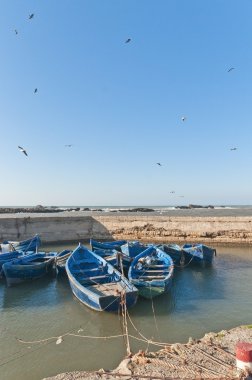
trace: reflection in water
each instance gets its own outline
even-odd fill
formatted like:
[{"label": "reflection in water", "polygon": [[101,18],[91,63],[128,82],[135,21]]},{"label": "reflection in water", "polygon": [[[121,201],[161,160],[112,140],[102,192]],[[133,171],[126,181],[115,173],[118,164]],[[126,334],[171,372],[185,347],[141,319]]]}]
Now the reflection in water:
[{"label": "reflection in water", "polygon": [[[55,340],[41,344],[25,346],[17,342],[16,337],[26,340],[38,340],[53,336],[59,336],[67,332],[76,332],[81,329],[79,334],[97,336],[108,336],[122,334],[121,321],[118,315],[104,312],[96,312],[84,306],[72,295],[67,278],[49,277],[7,289],[4,282],[0,282],[0,335],[1,343],[0,358],[1,378],[10,380],[14,379],[27,380],[40,379],[60,372],[76,370],[88,370],[115,367],[125,354],[125,347],[122,339],[101,341],[69,337],[64,337],[62,344],[56,345]],[[206,332],[227,329],[240,324],[251,323],[252,301],[250,295],[252,284],[251,268],[252,264],[251,249],[217,248],[218,255],[212,267],[201,268],[194,266],[176,270],[173,286],[170,292],[151,301],[140,298],[135,307],[129,310],[130,315],[135,326],[142,334],[148,338],[170,342],[187,341],[189,336],[200,337]],[[131,340],[132,350],[145,349],[146,344]],[[129,323],[130,334],[140,337],[134,329]],[[150,345],[149,349],[153,350],[157,348]],[[156,325],[153,313],[155,313]]]}]

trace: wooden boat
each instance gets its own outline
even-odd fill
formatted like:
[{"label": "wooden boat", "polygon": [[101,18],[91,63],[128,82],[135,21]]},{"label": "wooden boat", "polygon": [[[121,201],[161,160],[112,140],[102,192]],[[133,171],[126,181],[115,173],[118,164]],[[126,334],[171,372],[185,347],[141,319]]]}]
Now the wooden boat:
[{"label": "wooden boat", "polygon": [[5,275],[8,286],[21,283],[28,280],[34,280],[44,276],[48,273],[53,270],[53,268],[55,261],[55,254],[38,253],[24,256],[5,263],[3,264],[2,268]]},{"label": "wooden boat", "polygon": [[174,269],[173,261],[171,257],[155,246],[151,246],[134,258],[129,270],[128,277],[131,283],[135,285],[138,289],[140,295],[146,298],[152,298],[162,294],[168,291],[172,285],[172,281]]},{"label": "wooden boat", "polygon": [[62,251],[58,253],[57,252],[56,259],[56,265],[57,273],[60,274],[66,274],[66,272],[65,265],[67,260],[70,256],[72,254],[72,250],[69,250],[67,249]]},{"label": "wooden boat", "polygon": [[23,252],[17,251],[11,251],[13,252],[2,253],[0,256],[0,271],[2,275],[2,268],[3,264],[12,260],[20,257],[23,256]]},{"label": "wooden boat", "polygon": [[19,242],[15,241],[11,241],[7,240],[5,241],[1,244],[1,248],[2,254],[5,253],[13,251],[18,251],[27,252],[27,251],[31,252],[35,252],[41,244],[41,240],[39,236],[40,235],[36,235],[30,239],[24,240]]},{"label": "wooden boat", "polygon": [[71,288],[73,293],[80,302],[93,309],[99,311],[118,311],[121,306],[122,296],[125,300],[127,308],[133,306],[137,300],[138,292],[136,288],[118,271],[101,257],[80,244],[73,252],[67,261],[66,266],[66,270],[69,280]]},{"label": "wooden boat", "polygon": [[127,243],[127,241],[125,240],[120,240],[108,242],[99,242],[95,240],[91,239],[90,240],[90,244],[92,251],[95,249],[105,249],[112,250],[114,249],[118,251],[121,251],[121,247],[122,245]]},{"label": "wooden boat", "polygon": [[98,249],[94,248],[93,251],[96,254],[102,257],[113,266],[118,270],[121,272],[123,267],[124,274],[125,273],[127,273],[131,262],[132,260],[129,256],[122,253],[114,249]]},{"label": "wooden boat", "polygon": [[122,253],[132,258],[136,257],[136,256],[147,249],[149,245],[144,244],[139,242],[140,241],[129,241],[131,242],[126,242],[126,244],[122,245],[121,248]]},{"label": "wooden boat", "polygon": [[174,265],[179,266],[183,266],[184,264],[184,254],[182,249],[179,245],[175,244],[159,244],[161,245],[157,245],[157,247],[164,251],[167,254],[171,257],[174,263]]},{"label": "wooden boat", "polygon": [[186,263],[205,264],[211,264],[215,255],[216,255],[216,250],[205,245],[201,244],[186,244],[182,247],[185,257],[185,261]]}]

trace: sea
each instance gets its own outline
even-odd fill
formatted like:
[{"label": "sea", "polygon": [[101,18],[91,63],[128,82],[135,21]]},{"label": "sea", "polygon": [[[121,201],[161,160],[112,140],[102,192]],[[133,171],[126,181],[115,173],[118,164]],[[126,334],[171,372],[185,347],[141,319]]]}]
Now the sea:
[{"label": "sea", "polygon": [[[174,205],[154,206],[150,205],[146,206],[106,206],[102,205],[98,206],[80,206],[76,205],[66,206],[59,206],[43,206],[47,209],[68,213],[69,212],[76,213],[79,215],[92,215],[96,214],[101,215],[129,215],[136,211],[138,215],[152,215],[175,216],[242,216],[252,216],[252,205],[217,205],[211,206],[205,205],[198,207],[195,205],[189,209],[187,205]],[[0,206],[0,209],[6,208],[15,209],[19,208],[30,209],[39,206]],[[23,214],[25,211],[21,211],[17,214]],[[38,208],[38,213],[41,213],[41,209]]]}]

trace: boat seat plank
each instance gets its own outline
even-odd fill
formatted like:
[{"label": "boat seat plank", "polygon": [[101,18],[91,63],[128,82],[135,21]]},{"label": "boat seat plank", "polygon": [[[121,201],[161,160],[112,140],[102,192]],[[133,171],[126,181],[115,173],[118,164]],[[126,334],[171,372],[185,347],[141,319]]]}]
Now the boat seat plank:
[{"label": "boat seat plank", "polygon": [[155,279],[163,279],[167,277],[163,275],[151,276],[147,276],[141,275],[143,276],[140,276],[137,278],[146,280]]},{"label": "boat seat plank", "polygon": [[168,265],[162,264],[163,265],[159,264],[156,264],[158,265],[154,264],[152,265],[148,265],[148,268],[160,268],[160,269],[164,268],[168,268]]},{"label": "boat seat plank", "polygon": [[91,277],[87,277],[86,280],[92,280],[105,278],[111,276],[111,274],[102,274],[104,275],[100,275]]},{"label": "boat seat plank", "polygon": [[161,273],[168,272],[168,268],[165,270],[157,270],[153,268],[153,269],[144,270],[144,269],[140,271],[137,272],[140,273],[153,273],[153,272],[157,273]]}]

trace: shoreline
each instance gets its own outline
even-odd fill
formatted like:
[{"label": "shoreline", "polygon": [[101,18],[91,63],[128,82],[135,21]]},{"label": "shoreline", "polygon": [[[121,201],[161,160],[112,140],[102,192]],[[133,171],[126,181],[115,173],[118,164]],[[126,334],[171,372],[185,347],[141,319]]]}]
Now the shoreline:
[{"label": "shoreline", "polygon": [[[102,369],[95,371],[74,372],[64,373],[52,377],[48,377],[42,380],[70,380],[119,379],[141,379],[145,378],[162,379],[193,379],[197,378],[222,379],[237,379],[238,373],[236,369],[235,348],[236,343],[242,341],[252,343],[252,325],[247,325],[234,328],[230,330],[223,330],[217,333],[212,332],[205,334],[203,338],[196,340],[190,337],[188,343],[184,344],[178,343],[172,344],[168,344],[158,351],[154,352],[148,352],[140,351],[129,358],[124,359],[115,370],[106,370]],[[239,377],[241,379],[246,377]]]},{"label": "shoreline", "polygon": [[95,213],[88,214],[81,212],[68,212],[45,214],[4,214],[0,215],[0,241],[7,240],[24,240],[39,233],[43,243],[70,242],[82,242],[87,241],[91,238],[98,240],[115,240],[119,239],[132,240],[138,240],[156,243],[160,242],[165,243],[170,243],[175,242],[180,243],[190,242],[195,243],[199,242],[209,245],[248,245],[252,244],[252,216],[188,216],[156,215],[133,213],[122,215]]}]

